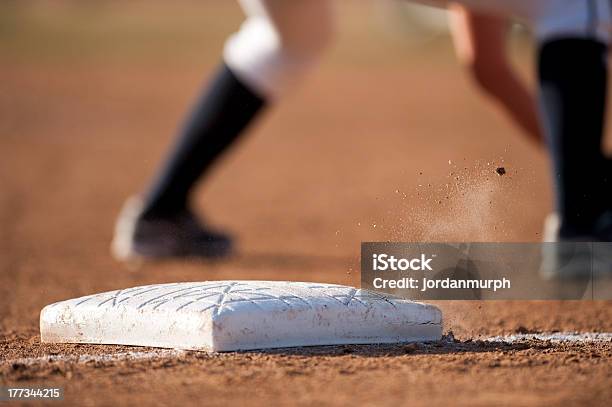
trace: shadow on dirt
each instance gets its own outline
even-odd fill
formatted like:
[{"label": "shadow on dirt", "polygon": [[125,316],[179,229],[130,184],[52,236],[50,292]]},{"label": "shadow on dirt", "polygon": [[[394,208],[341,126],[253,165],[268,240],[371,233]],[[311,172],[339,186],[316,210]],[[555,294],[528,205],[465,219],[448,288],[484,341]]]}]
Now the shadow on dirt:
[{"label": "shadow on dirt", "polygon": [[500,341],[486,341],[469,339],[465,341],[456,340],[451,333],[444,336],[440,341],[432,342],[396,344],[350,345],[322,346],[263,350],[256,353],[280,355],[313,356],[342,356],[348,354],[365,357],[391,357],[409,354],[450,354],[518,351],[528,349],[546,349],[552,347],[552,343],[541,341],[515,342],[511,343]]}]

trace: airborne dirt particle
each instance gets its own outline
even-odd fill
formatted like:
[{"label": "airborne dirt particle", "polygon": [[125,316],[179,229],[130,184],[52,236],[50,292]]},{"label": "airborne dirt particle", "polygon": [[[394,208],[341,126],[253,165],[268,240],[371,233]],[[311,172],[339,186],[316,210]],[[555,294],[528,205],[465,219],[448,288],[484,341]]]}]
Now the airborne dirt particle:
[{"label": "airborne dirt particle", "polygon": [[[465,171],[455,167],[448,170],[446,179],[436,179],[435,183],[429,182],[420,184],[414,198],[408,200],[409,206],[402,214],[403,221],[393,228],[397,240],[407,239],[425,241],[494,241],[503,238],[508,232],[507,228],[501,228],[504,212],[508,209],[497,204],[512,186],[507,183],[501,185],[490,176],[497,166],[491,163],[476,162]],[[420,201],[421,205],[415,205],[414,199]]]},{"label": "airborne dirt particle", "polygon": [[505,167],[497,167],[495,171],[499,176],[502,176],[506,174],[506,170]]}]

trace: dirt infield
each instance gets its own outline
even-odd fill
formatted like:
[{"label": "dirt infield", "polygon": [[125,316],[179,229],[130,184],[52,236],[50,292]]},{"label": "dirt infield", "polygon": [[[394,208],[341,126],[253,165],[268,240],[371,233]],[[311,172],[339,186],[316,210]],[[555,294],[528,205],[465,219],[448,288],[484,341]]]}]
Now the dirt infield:
[{"label": "dirt infield", "polygon": [[23,359],[3,366],[3,375],[6,381],[18,385],[33,383],[57,384],[66,386],[66,399],[78,400],[78,404],[163,404],[196,402],[208,405],[244,404],[267,405],[271,403],[311,405],[344,405],[356,402],[373,405],[395,405],[399,404],[430,405],[446,404],[461,405],[542,405],[569,404],[604,405],[609,398],[610,362],[612,351],[610,342],[595,344],[553,344],[547,341],[528,340],[516,343],[450,340],[446,337],[441,343],[394,346],[351,346],[292,349],[281,351],[219,354],[213,356],[197,352],[146,351],[139,348],[80,346],[42,346],[31,340],[14,340],[12,344],[21,343],[24,352],[47,355],[40,359]]},{"label": "dirt infield", "polygon": [[[0,34],[0,289],[0,383],[16,385],[59,385],[65,387],[65,403],[76,405],[173,404],[240,405],[298,404],[435,405],[605,405],[612,396],[612,345],[611,340],[558,342],[526,336],[516,341],[489,338],[498,335],[558,332],[612,332],[612,308],[609,302],[441,302],[447,335],[441,343],[393,346],[351,346],[213,355],[111,346],[41,345],[38,336],[38,312],[48,303],[101,291],[153,283],[229,279],[297,280],[359,285],[359,245],[362,240],[539,241],[543,217],[551,210],[548,164],[544,153],[530,145],[505,119],[476,95],[454,62],[447,37],[415,45],[381,33],[357,37],[351,33],[369,12],[349,1],[340,40],[322,66],[299,92],[272,112],[220,164],[198,194],[197,207],[213,223],[226,227],[238,236],[239,253],[223,262],[170,262],[122,265],[110,258],[109,247],[114,219],[125,198],[143,188],[169,143],[184,112],[207,75],[212,72],[222,39],[240,19],[236,5],[185,3],[173,9],[155,1],[145,14],[141,3],[122,9],[113,2],[94,12],[69,6],[0,10],[7,31]],[[100,20],[94,24],[63,24],[93,15]],[[222,25],[213,24],[219,14],[228,20]],[[495,174],[498,166],[506,169],[503,178]],[[42,33],[48,42],[36,42]]]}]

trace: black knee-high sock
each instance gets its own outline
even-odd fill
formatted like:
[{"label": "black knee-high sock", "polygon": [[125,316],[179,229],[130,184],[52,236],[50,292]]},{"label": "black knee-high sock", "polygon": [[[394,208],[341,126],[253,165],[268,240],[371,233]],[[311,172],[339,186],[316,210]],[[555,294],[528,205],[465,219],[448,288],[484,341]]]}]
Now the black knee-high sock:
[{"label": "black knee-high sock", "polygon": [[184,209],[187,204],[189,192],[200,176],[206,171],[219,155],[233,143],[265,105],[265,101],[246,86],[223,64],[192,113],[165,165],[154,181],[145,198],[143,217],[150,218],[170,216]]},{"label": "black knee-high sock", "polygon": [[561,219],[561,237],[570,237],[583,234],[591,234],[599,217],[609,207],[605,192],[612,178],[609,165],[602,152],[602,141],[607,88],[607,47],[598,41],[583,39],[560,39],[543,44],[539,50],[539,70],[540,100],[544,127],[547,133],[553,164],[557,209]]}]

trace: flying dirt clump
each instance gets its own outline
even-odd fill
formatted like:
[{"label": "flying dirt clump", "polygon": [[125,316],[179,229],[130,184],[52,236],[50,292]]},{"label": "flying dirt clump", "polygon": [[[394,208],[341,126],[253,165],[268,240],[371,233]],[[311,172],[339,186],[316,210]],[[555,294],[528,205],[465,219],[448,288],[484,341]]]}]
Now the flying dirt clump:
[{"label": "flying dirt clump", "polygon": [[506,170],[505,167],[497,167],[495,170],[496,173],[500,176],[502,176],[506,174]]}]

